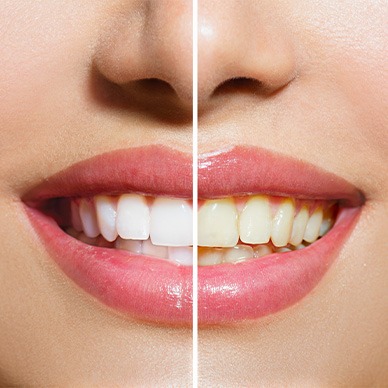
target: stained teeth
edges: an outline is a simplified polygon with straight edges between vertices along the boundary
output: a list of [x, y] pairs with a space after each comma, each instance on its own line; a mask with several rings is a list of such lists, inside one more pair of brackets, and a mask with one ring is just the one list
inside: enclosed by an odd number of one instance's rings
[[223, 256], [223, 249], [219, 248], [199, 248], [198, 255], [198, 263], [200, 266], [204, 266], [221, 264]]
[[239, 222], [239, 232], [241, 241], [248, 244], [264, 244], [270, 241], [271, 233], [271, 229], [272, 219], [270, 205], [268, 197], [264, 196], [254, 196], [247, 201], [240, 215]]
[[238, 214], [233, 199], [222, 199], [218, 200], [208, 200], [202, 205], [198, 213], [198, 244], [201, 246], [224, 247], [232, 247], [236, 245], [239, 238], [237, 221], [238, 219]]
[[247, 259], [253, 258], [254, 253], [252, 248], [250, 246], [244, 245], [238, 245], [234, 247], [227, 249], [224, 256], [224, 262], [229, 263], [234, 263], [242, 261], [244, 261]]
[[117, 211], [117, 207], [116, 200], [111, 197], [102, 195], [95, 197], [95, 204], [97, 215], [97, 219], [99, 228], [102, 235], [106, 240], [110, 242], [114, 241], [117, 237], [116, 221]]
[[93, 238], [97, 237], [100, 233], [99, 227], [98, 226], [96, 214], [93, 203], [92, 201], [85, 199], [81, 199], [79, 207], [81, 220], [84, 233], [88, 237]]
[[149, 239], [150, 229], [150, 213], [146, 198], [143, 196], [135, 194], [125, 194], [120, 197], [117, 206], [117, 219], [116, 221], [117, 231], [120, 236], [125, 239], [144, 240]]
[[259, 258], [264, 256], [269, 255], [273, 253], [273, 250], [271, 246], [267, 245], [258, 245], [253, 248], [253, 257], [255, 258]]
[[307, 242], [313, 242], [318, 238], [321, 224], [322, 223], [323, 215], [322, 208], [318, 207], [313, 213], [308, 220], [304, 236], [304, 240]]
[[192, 207], [187, 201], [179, 199], [165, 198], [156, 198], [152, 206], [150, 228], [150, 238], [153, 244], [163, 246], [188, 246], [192, 245], [192, 237], [193, 233], [192, 224]]
[[290, 241], [291, 244], [295, 246], [300, 245], [303, 240], [304, 235], [306, 227], [309, 217], [309, 212], [307, 206], [303, 206], [295, 217], [292, 230]]
[[287, 245], [288, 242], [291, 236], [292, 229], [294, 217], [295, 209], [294, 201], [290, 199], [285, 199], [279, 206], [273, 220], [272, 226], [271, 239], [274, 246], [279, 247]]

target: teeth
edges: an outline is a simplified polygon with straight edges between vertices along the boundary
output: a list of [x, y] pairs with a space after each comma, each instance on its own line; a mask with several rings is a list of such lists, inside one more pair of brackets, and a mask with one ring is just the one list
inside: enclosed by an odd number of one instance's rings
[[150, 239], [143, 241], [142, 248], [142, 254], [156, 257], [166, 259], [168, 258], [168, 248], [165, 246], [154, 245], [150, 240]]
[[193, 248], [191, 247], [169, 247], [168, 250], [168, 259], [182, 265], [192, 266], [193, 262]]
[[192, 240], [193, 234], [192, 223], [193, 217], [192, 212], [192, 208], [186, 200], [167, 198], [156, 198], [152, 206], [150, 228], [150, 238], [153, 244], [164, 246], [187, 246], [192, 245]]
[[116, 223], [117, 209], [116, 200], [112, 197], [101, 195], [94, 198], [97, 215], [98, 225], [102, 235], [106, 240], [110, 242], [114, 241], [117, 237]]
[[291, 244], [295, 246], [300, 245], [303, 240], [304, 235], [306, 227], [309, 217], [309, 212], [307, 206], [303, 206], [295, 217], [292, 230], [290, 241]]
[[[214, 199], [204, 201], [198, 212], [198, 265], [213, 265], [225, 263], [235, 263], [269, 255], [275, 252], [280, 253], [304, 248], [328, 232], [334, 224], [336, 211], [333, 204], [323, 205], [319, 203], [295, 200], [291, 198], [270, 197], [265, 195], [257, 195], [249, 197]], [[135, 253], [166, 259], [181, 265], [192, 265], [193, 258], [192, 237], [192, 207], [188, 200], [162, 197], [153, 198], [135, 194], [125, 194], [120, 196], [99, 195], [91, 199], [72, 200], [70, 206], [72, 226], [67, 228], [68, 234], [90, 245], [126, 250]]]
[[81, 220], [84, 233], [87, 237], [93, 238], [97, 237], [100, 233], [97, 221], [96, 213], [94, 207], [93, 203], [89, 200], [85, 199], [81, 199], [79, 207], [80, 215]]
[[245, 261], [247, 259], [253, 258], [254, 254], [252, 247], [244, 245], [237, 245], [237, 246], [227, 249], [224, 255], [224, 262], [229, 263], [236, 263], [241, 261]]
[[202, 205], [198, 213], [198, 244], [201, 246], [226, 247], [232, 247], [237, 244], [239, 237], [237, 225], [238, 214], [233, 199], [221, 199], [219, 200], [208, 200]]
[[318, 238], [321, 225], [323, 219], [323, 215], [322, 208], [318, 207], [313, 213], [308, 220], [304, 236], [304, 240], [307, 242], [313, 242]]
[[240, 215], [239, 222], [239, 228], [240, 238], [242, 242], [250, 244], [264, 244], [270, 241], [271, 233], [271, 229], [272, 219], [270, 205], [268, 197], [264, 196], [254, 196], [247, 201], [245, 206]]
[[271, 239], [274, 246], [279, 247], [283, 246], [287, 244], [291, 236], [295, 210], [294, 202], [290, 199], [285, 199], [279, 206], [275, 215], [272, 226]]
[[127, 194], [120, 196], [117, 208], [117, 219], [116, 221], [117, 231], [120, 236], [125, 239], [144, 240], [149, 239], [150, 229], [150, 213], [146, 198], [143, 196], [135, 194]]

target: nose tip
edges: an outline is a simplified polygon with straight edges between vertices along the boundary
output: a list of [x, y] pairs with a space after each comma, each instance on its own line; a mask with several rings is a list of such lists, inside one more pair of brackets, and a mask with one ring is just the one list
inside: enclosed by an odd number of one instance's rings
[[155, 2], [138, 2], [122, 16], [122, 12], [118, 12], [117, 17], [113, 18], [110, 27], [105, 29], [94, 59], [94, 66], [101, 75], [110, 82], [120, 86], [124, 89], [128, 85], [136, 81], [151, 80], [158, 80], [168, 84], [174, 92], [181, 105], [187, 106], [192, 104], [192, 18], [191, 5], [186, 0], [159, 0]]
[[265, 18], [254, 8], [243, 6], [238, 2], [227, 2], [223, 7], [210, 5], [200, 10], [198, 32], [198, 87], [199, 105], [204, 106], [211, 101], [213, 95], [224, 87], [241, 84], [240, 80], [255, 86], [255, 92], [272, 93], [288, 84], [296, 76], [296, 59], [291, 38], [274, 23]]

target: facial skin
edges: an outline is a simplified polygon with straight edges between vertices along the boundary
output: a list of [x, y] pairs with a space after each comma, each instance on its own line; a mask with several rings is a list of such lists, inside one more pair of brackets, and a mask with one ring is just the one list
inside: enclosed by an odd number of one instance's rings
[[[203, 328], [199, 333], [199, 369], [202, 386], [265, 386], [303, 385], [314, 386], [380, 386], [387, 381], [388, 312], [386, 286], [388, 278], [386, 224], [388, 212], [387, 190], [388, 156], [387, 106], [386, 15], [386, 3], [378, 1], [244, 1], [207, 1], [200, 1], [199, 18], [199, 85], [200, 109], [199, 151], [206, 152], [236, 145], [249, 145], [265, 148], [281, 154], [299, 158], [345, 179], [357, 187], [367, 197], [360, 219], [334, 264], [315, 290], [293, 307], [268, 317], [231, 327]], [[230, 80], [239, 77], [250, 78], [244, 84]]]
[[[172, 145], [181, 152], [190, 153], [192, 148], [191, 103], [192, 74], [191, 27], [191, 3], [184, 1], [48, 1], [3, 1], [0, 6], [1, 44], [0, 106], [1, 132], [0, 159], [2, 252], [0, 263], [0, 383], [21, 386], [96, 386], [144, 386], [189, 385], [191, 380], [191, 353], [192, 333], [190, 328], [174, 328], [142, 323], [111, 311], [78, 288], [57, 267], [37, 239], [21, 207], [20, 198], [44, 179], [78, 162], [112, 150], [155, 144]], [[154, 78], [165, 81], [138, 85], [130, 82], [145, 78]]]
[[[73, 385], [184, 386], [191, 382], [191, 330], [145, 324], [114, 313], [76, 287], [57, 267], [37, 240], [20, 204], [22, 196], [45, 179], [75, 163], [111, 150], [156, 144], [171, 145], [182, 152], [191, 153], [191, 3], [183, 0], [133, 1], [54, 1], [38, 2], [32, 1], [3, 1], [0, 6], [0, 134], [0, 195], [1, 199], [0, 226], [3, 248], [0, 263], [0, 383], [19, 385]], [[201, 153], [237, 145], [253, 145], [304, 160], [346, 179], [364, 193], [366, 201], [358, 223], [331, 269], [313, 292], [296, 305], [275, 315], [231, 327], [201, 328], [199, 335], [200, 382], [202, 386], [281, 385], [380, 385], [386, 380], [388, 321], [386, 287], [387, 276], [385, 225], [388, 213], [387, 187], [386, 74], [383, 1], [360, 1], [275, 1], [205, 1], [199, 3], [199, 149]], [[243, 85], [228, 80], [240, 77], [252, 79]], [[149, 77], [163, 81], [132, 83]]]

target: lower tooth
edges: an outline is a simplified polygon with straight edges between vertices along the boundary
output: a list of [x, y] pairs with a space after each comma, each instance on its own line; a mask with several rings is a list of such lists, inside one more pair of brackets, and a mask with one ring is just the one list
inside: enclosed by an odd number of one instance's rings
[[273, 253], [273, 250], [271, 246], [267, 245], [258, 245], [253, 248], [253, 257], [255, 258], [259, 258], [264, 256], [269, 255]]
[[180, 264], [189, 266], [193, 264], [193, 248], [191, 247], [169, 247], [168, 250], [168, 259], [177, 263]]
[[221, 264], [223, 256], [223, 249], [219, 248], [199, 248], [198, 253], [198, 263], [200, 266], [204, 266]]
[[236, 246], [225, 250], [223, 261], [227, 263], [235, 263], [247, 260], [248, 259], [253, 258], [254, 254], [254, 253], [253, 249], [249, 246], [239, 245]]
[[165, 246], [161, 246], [153, 245], [149, 238], [148, 240], [143, 241], [142, 248], [142, 253], [145, 255], [153, 256], [159, 258], [167, 259], [168, 257], [168, 248]]
[[119, 237], [118, 237], [116, 241], [115, 242], [115, 247], [118, 249], [126, 250], [133, 253], [140, 254], [142, 253], [142, 241], [138, 240], [126, 240]]

